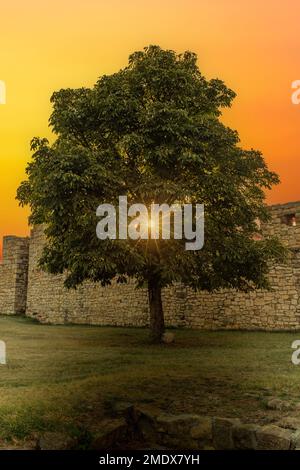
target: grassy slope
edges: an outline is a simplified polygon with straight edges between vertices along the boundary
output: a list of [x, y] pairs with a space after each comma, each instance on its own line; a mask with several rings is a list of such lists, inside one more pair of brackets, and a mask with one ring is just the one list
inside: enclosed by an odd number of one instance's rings
[[147, 340], [147, 330], [139, 329], [78, 326], [49, 326], [36, 324], [27, 319], [0, 317], [0, 339], [7, 343], [8, 366], [0, 366], [0, 438], [23, 438], [46, 429], [51, 430], [65, 429], [74, 434], [82, 426], [91, 430], [111, 408], [117, 400], [151, 404], [168, 412], [189, 412], [235, 416], [254, 421], [275, 420], [279, 412], [266, 411], [263, 400], [268, 394], [300, 403], [300, 368], [291, 364], [291, 342], [300, 337], [300, 333], [206, 332], [183, 330], [176, 332], [176, 343], [168, 346], [150, 346]]

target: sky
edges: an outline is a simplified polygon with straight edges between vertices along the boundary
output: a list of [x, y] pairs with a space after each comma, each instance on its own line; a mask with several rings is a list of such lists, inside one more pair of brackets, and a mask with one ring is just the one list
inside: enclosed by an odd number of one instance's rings
[[19, 207], [15, 199], [16, 189], [25, 176], [25, 167], [31, 156], [29, 146], [32, 136], [51, 137], [48, 121], [51, 111], [49, 99], [53, 91], [68, 87], [92, 86], [100, 75], [114, 73], [126, 65], [129, 54], [153, 43], [179, 52], [190, 50], [197, 53], [199, 69], [208, 78], [220, 78], [238, 94], [233, 105], [222, 117], [224, 123], [239, 131], [242, 146], [261, 150], [270, 168], [280, 174], [281, 184], [267, 194], [267, 203], [277, 203], [300, 200], [300, 105], [291, 104], [292, 82], [300, 78], [300, 37], [299, 30], [300, 0], [160, 0], [0, 0], [0, 79], [6, 83], [6, 105], [0, 105], [0, 243], [4, 235], [28, 235], [28, 210]]

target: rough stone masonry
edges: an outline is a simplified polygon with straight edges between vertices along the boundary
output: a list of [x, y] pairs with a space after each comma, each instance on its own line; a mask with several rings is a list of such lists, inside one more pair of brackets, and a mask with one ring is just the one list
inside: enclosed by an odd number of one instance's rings
[[[146, 289], [136, 289], [133, 281], [120, 285], [114, 283], [106, 288], [88, 281], [75, 290], [67, 290], [63, 285], [63, 275], [50, 275], [38, 269], [38, 262], [45, 240], [42, 227], [35, 227], [28, 238], [9, 236], [3, 238], [3, 259], [0, 265], [0, 313], [7, 315], [26, 315], [44, 323], [68, 323], [131, 326], [143, 326], [148, 324], [148, 305]], [[271, 206], [272, 221], [262, 227], [264, 234], [276, 234], [289, 248], [289, 259], [286, 264], [273, 266], [269, 274], [272, 287], [271, 291], [259, 290], [249, 293], [244, 293], [233, 290], [223, 290], [213, 293], [202, 291], [197, 293], [188, 288], [178, 284], [164, 290], [163, 301], [167, 325], [206, 329], [300, 330], [300, 202]]]

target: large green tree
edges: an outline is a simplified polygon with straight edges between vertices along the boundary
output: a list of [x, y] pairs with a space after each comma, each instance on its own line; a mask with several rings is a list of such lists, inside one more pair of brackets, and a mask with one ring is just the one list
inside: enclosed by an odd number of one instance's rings
[[[109, 76], [102, 76], [93, 88], [63, 89], [54, 93], [51, 99], [54, 108], [49, 121], [56, 138], [51, 145], [47, 139], [34, 138], [31, 145], [33, 157], [27, 168], [28, 179], [19, 186], [17, 197], [22, 205], [30, 205], [30, 224], [45, 224], [48, 241], [41, 260], [41, 267], [52, 273], [67, 272], [66, 287], [75, 287], [87, 279], [107, 285], [115, 278], [119, 283], [133, 277], [139, 286], [147, 285], [149, 296], [151, 333], [154, 340], [159, 341], [164, 330], [164, 321], [161, 292], [163, 288], [175, 282], [180, 282], [195, 289], [235, 288], [245, 290], [268, 287], [267, 275], [270, 263], [282, 259], [283, 251], [279, 241], [271, 238], [259, 239], [253, 236], [258, 230], [257, 219], [268, 220], [268, 211], [264, 202], [264, 190], [279, 182], [277, 175], [269, 171], [261, 153], [255, 150], [246, 150], [240, 147], [238, 133], [220, 122], [221, 109], [230, 106], [236, 94], [219, 79], [206, 80], [198, 68], [196, 55], [188, 51], [180, 55], [153, 45], [130, 55], [128, 66]], [[198, 251], [185, 251], [185, 240], [99, 240], [94, 232], [97, 224], [96, 209], [100, 203], [118, 204], [119, 195], [126, 195], [129, 203], [201, 203], [205, 204], [205, 247]]]

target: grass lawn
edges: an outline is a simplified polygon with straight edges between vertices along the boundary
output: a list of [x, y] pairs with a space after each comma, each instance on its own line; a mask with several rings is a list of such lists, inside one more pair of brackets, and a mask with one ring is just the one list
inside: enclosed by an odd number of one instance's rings
[[154, 347], [148, 343], [148, 331], [143, 329], [78, 326], [55, 326], [41, 325], [24, 318], [2, 316], [0, 320], [0, 339], [6, 341], [8, 365], [0, 365], [0, 440], [22, 440], [46, 430], [64, 430], [74, 435], [84, 432], [91, 433], [104, 417], [109, 416], [116, 402], [123, 401], [139, 404], [146, 404], [170, 413], [188, 412], [233, 417], [252, 422], [273, 422], [286, 413], [266, 409], [265, 401], [270, 395], [295, 403], [300, 403], [300, 368], [291, 363], [291, 342], [300, 337], [300, 333], [228, 332], [203, 332], [195, 330], [177, 330], [175, 344]]

